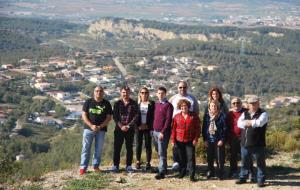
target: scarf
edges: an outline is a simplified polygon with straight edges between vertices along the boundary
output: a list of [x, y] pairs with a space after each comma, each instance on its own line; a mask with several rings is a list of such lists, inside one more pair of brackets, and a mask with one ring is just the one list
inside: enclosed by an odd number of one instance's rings
[[209, 129], [207, 130], [209, 130], [209, 134], [211, 135], [215, 135], [215, 134], [217, 130], [216, 124], [215, 122], [219, 115], [219, 112], [214, 114], [213, 113], [209, 111], [210, 121], [209, 125]]

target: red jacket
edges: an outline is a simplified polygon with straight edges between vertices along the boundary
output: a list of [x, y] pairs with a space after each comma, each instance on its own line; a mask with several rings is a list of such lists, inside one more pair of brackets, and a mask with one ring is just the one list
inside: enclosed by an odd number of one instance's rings
[[172, 128], [172, 132], [171, 137], [172, 143], [175, 143], [175, 141], [184, 142], [190, 142], [194, 140], [197, 140], [200, 136], [200, 119], [198, 115], [192, 112], [188, 114], [187, 118], [185, 120], [180, 111], [180, 113], [179, 113], [174, 116]]
[[[229, 129], [230, 133], [229, 136], [232, 137], [232, 136], [239, 137], [240, 137], [241, 133], [241, 129], [237, 126], [237, 122], [239, 118], [245, 110], [247, 109], [243, 108], [241, 110], [236, 112], [234, 111], [230, 111], [228, 112], [226, 117], [227, 123], [228, 126], [230, 130]], [[229, 139], [230, 141], [230, 138]]]

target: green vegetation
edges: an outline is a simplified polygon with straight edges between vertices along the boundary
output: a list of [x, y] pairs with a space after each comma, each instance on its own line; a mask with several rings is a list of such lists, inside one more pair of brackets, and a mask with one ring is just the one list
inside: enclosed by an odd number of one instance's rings
[[68, 181], [65, 188], [62, 189], [67, 190], [86, 190], [103, 189], [107, 187], [108, 187], [111, 178], [110, 174], [105, 174], [101, 173], [99, 174], [91, 173], [93, 174], [88, 174], [84, 179]]

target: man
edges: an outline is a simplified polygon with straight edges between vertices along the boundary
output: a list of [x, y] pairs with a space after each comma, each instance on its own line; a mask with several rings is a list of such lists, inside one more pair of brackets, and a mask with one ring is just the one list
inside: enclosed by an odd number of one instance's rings
[[[178, 94], [173, 95], [169, 100], [169, 101], [173, 106], [174, 110], [173, 111], [173, 117], [178, 113], [181, 111], [181, 110], [177, 108], [177, 105], [180, 99], [185, 99], [189, 101], [191, 105], [189, 111], [194, 112], [198, 115], [199, 115], [199, 105], [197, 99], [192, 95], [187, 93], [188, 87], [187, 82], [185, 81], [179, 81], [178, 86]], [[172, 170], [177, 170], [179, 167], [179, 156], [178, 149], [175, 142], [175, 144], [173, 147], [173, 158], [174, 164], [173, 162]]]
[[[240, 153], [241, 131], [241, 130], [237, 125], [238, 120], [242, 113], [246, 111], [248, 109], [243, 108], [242, 105], [241, 99], [237, 97], [234, 97], [231, 101], [231, 108], [226, 117], [227, 124], [229, 128], [229, 133], [228, 140], [230, 148], [230, 172], [229, 176], [233, 178], [237, 178], [238, 176], [238, 163], [237, 165], [238, 159], [238, 154]], [[251, 161], [250, 168], [251, 172], [250, 172], [252, 175], [253, 167], [252, 162]], [[253, 175], [250, 176], [253, 177]]]
[[101, 162], [101, 157], [103, 145], [104, 143], [105, 133], [107, 130], [107, 126], [111, 119], [112, 115], [112, 109], [111, 105], [108, 100], [103, 99], [104, 90], [101, 86], [97, 86], [94, 90], [94, 97], [89, 99], [84, 103], [83, 108], [82, 118], [85, 124], [83, 134], [82, 151], [81, 155], [80, 172], [81, 175], [85, 173], [87, 169], [90, 157], [91, 146], [94, 138], [95, 140], [95, 146], [93, 164], [94, 171], [98, 172], [100, 171], [99, 166]]
[[120, 159], [120, 155], [121, 149], [125, 139], [126, 150], [127, 154], [126, 155], [126, 172], [133, 172], [132, 166], [133, 152], [133, 148], [134, 134], [137, 120], [139, 111], [137, 102], [130, 98], [130, 88], [126, 86], [121, 88], [120, 93], [122, 98], [115, 103], [113, 109], [113, 118], [116, 124], [114, 134], [114, 146], [113, 161], [114, 165], [111, 170], [116, 173], [119, 169]]
[[265, 158], [265, 148], [266, 144], [265, 135], [268, 122], [268, 115], [265, 111], [261, 109], [258, 97], [252, 97], [247, 100], [249, 110], [244, 112], [238, 120], [238, 127], [242, 129], [241, 138], [241, 156], [242, 160], [241, 169], [240, 173], [239, 178], [236, 182], [236, 184], [241, 184], [246, 183], [246, 179], [249, 174], [250, 166], [250, 157], [254, 156], [257, 162], [257, 183], [258, 187], [264, 187], [266, 167]]
[[153, 137], [157, 146], [157, 148], [159, 159], [159, 161], [158, 174], [154, 177], [158, 180], [165, 178], [165, 174], [167, 170], [167, 150], [170, 137], [171, 133], [171, 127], [173, 108], [172, 104], [168, 102], [167, 98], [166, 97], [166, 92], [167, 94], [166, 88], [162, 87], [158, 87], [157, 94], [158, 100], [155, 104], [154, 118], [153, 129]]

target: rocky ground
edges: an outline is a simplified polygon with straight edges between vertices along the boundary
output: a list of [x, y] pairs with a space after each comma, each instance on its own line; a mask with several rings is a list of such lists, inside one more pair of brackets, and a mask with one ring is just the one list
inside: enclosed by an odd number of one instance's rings
[[[187, 190], [200, 189], [241, 190], [239, 189], [247, 190], [258, 189], [256, 183], [248, 183], [240, 185], [235, 185], [235, 179], [225, 179], [221, 181], [216, 178], [214, 179], [208, 180], [204, 177], [206, 166], [204, 165], [197, 165], [197, 182], [190, 182], [189, 178], [179, 179], [176, 177], [176, 173], [169, 172], [166, 178], [162, 180], [154, 180], [155, 173], [147, 172], [141, 170], [137, 170], [133, 173], [129, 174], [121, 170], [121, 172], [112, 174], [108, 171], [108, 167], [101, 167], [102, 171], [108, 178], [109, 184], [105, 189], [115, 189], [146, 190], [150, 189], [155, 190], [180, 190], [182, 189]], [[266, 186], [262, 189], [278, 189], [289, 190], [300, 189], [300, 164], [291, 161], [290, 155], [285, 154], [281, 154], [267, 160], [268, 170], [268, 178], [266, 182]], [[38, 181], [33, 182], [27, 181], [23, 182], [22, 186], [34, 185], [34, 184], [45, 189], [63, 189], [68, 181], [78, 179], [83, 180], [93, 172], [89, 171], [87, 175], [79, 175], [78, 168], [66, 170], [50, 172], [41, 177]]]

